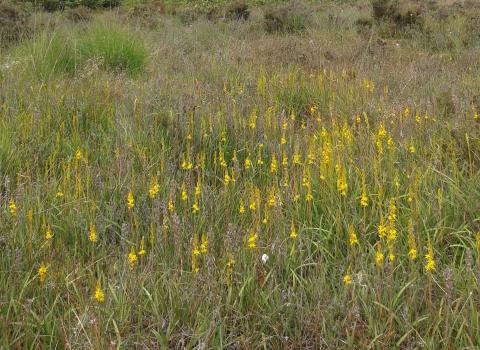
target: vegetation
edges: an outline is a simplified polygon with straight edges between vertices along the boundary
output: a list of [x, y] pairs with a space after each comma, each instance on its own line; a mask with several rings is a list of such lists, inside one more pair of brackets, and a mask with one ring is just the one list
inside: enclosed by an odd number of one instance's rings
[[0, 12], [2, 31], [13, 23], [29, 30], [2, 41], [0, 56], [0, 272], [0, 348], [105, 348], [240, 349], [267, 348], [292, 349], [418, 349], [479, 349], [480, 306], [480, 66], [478, 59], [480, 44], [475, 15], [480, 9], [475, 2], [408, 2], [415, 19], [399, 17], [407, 3], [388, 1], [273, 2], [177, 1], [124, 1], [115, 9], [75, 7], [47, 13], [23, 3], [1, 3]]

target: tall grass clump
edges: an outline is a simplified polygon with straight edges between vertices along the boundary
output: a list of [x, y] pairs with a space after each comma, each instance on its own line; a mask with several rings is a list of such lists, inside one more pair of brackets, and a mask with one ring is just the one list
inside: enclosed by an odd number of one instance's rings
[[63, 29], [59, 29], [53, 32], [44, 31], [35, 37], [32, 41], [28, 41], [17, 47], [14, 51], [18, 60], [27, 60], [25, 66], [28, 72], [42, 79], [47, 79], [53, 75], [64, 74], [71, 75], [76, 73], [90, 63], [95, 63], [98, 67], [116, 72], [125, 72], [130, 75], [135, 75], [143, 70], [146, 62], [147, 51], [142, 41], [136, 38], [129, 29], [118, 24], [97, 21], [92, 23], [83, 31], [79, 30], [68, 31]]
[[79, 55], [83, 61], [91, 60], [95, 60], [99, 62], [101, 67], [117, 71], [123, 70], [130, 74], [135, 74], [141, 72], [144, 68], [147, 56], [147, 51], [142, 41], [137, 39], [132, 32], [118, 24], [114, 23], [100, 22], [94, 22], [87, 30], [84, 35], [79, 38], [77, 48]]
[[26, 42], [17, 49], [17, 55], [24, 58], [28, 61], [26, 65], [31, 71], [35, 75], [42, 79], [46, 79], [53, 74], [67, 73], [73, 73], [77, 67], [78, 59], [71, 41], [65, 33], [58, 32], [50, 35], [45, 32], [39, 35], [32, 41]]

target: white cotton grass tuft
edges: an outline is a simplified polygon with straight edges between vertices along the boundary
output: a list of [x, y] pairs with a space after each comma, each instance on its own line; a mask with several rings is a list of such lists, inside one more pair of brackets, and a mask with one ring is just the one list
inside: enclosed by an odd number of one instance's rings
[[266, 264], [269, 259], [269, 256], [267, 254], [263, 254], [261, 258], [261, 259], [264, 265], [265, 264]]

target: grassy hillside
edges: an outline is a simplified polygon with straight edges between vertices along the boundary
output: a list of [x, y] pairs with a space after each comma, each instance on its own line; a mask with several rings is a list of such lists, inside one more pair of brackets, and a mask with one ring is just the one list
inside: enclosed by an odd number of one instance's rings
[[49, 13], [25, 3], [0, 3], [0, 274], [0, 349], [73, 349], [257, 349], [474, 349], [480, 347], [480, 213], [480, 55], [479, 5], [466, 1], [397, 2], [392, 1], [219, 2], [126, 2], [112, 9], [69, 6]]

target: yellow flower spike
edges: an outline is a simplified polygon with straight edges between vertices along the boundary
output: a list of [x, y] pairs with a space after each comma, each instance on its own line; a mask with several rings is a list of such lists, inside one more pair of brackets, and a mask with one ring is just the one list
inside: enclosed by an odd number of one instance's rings
[[274, 174], [277, 172], [277, 162], [276, 157], [274, 152], [272, 155], [270, 167], [270, 171], [273, 175]]
[[11, 198], [9, 204], [9, 210], [12, 217], [16, 217], [17, 211], [17, 207], [13, 198]]
[[349, 242], [350, 246], [358, 245], [359, 242], [356, 235], [354, 228], [352, 224], [350, 224], [349, 227]]
[[44, 283], [45, 282], [48, 270], [47, 266], [42, 262], [38, 270], [38, 275], [40, 283]]
[[252, 164], [250, 158], [250, 156], [247, 156], [246, 160], [245, 158], [244, 164], [245, 170], [247, 170], [251, 168]]
[[252, 131], [253, 130], [256, 128], [256, 123], [257, 117], [255, 109], [251, 114], [250, 116], [249, 123], [249, 127]]
[[380, 243], [379, 243], [377, 247], [376, 255], [375, 258], [377, 266], [380, 267], [382, 266], [384, 259], [384, 255], [382, 251], [382, 247]]
[[95, 300], [100, 303], [103, 303], [105, 298], [104, 292], [102, 291], [100, 281], [97, 281], [95, 289], [94, 296]]
[[130, 271], [132, 271], [134, 269], [137, 262], [137, 257], [134, 246], [133, 248], [132, 246], [130, 252], [128, 255], [128, 262]]
[[45, 238], [46, 241], [50, 240], [53, 236], [52, 231], [50, 225], [47, 225], [46, 229]]
[[206, 255], [208, 250], [208, 235], [204, 233], [205, 234], [202, 234], [200, 249], [200, 251], [202, 255]]
[[408, 255], [411, 261], [415, 261], [417, 257], [417, 250], [414, 248], [410, 248], [408, 252]]
[[248, 247], [249, 249], [253, 249], [256, 248], [257, 234], [252, 230], [249, 236], [248, 241]]
[[201, 255], [200, 254], [199, 245], [199, 239], [198, 234], [194, 234], [193, 243], [193, 249], [192, 251], [195, 256]]
[[480, 253], [480, 232], [479, 230], [476, 234], [476, 247], [479, 253]]
[[156, 178], [151, 182], [149, 190], [149, 197], [152, 199], [154, 199], [157, 195], [159, 191], [160, 188], [159, 187], [158, 181]]
[[187, 202], [188, 196], [188, 195], [185, 182], [182, 183], [181, 192], [181, 200], [185, 202], [186, 200]]
[[275, 188], [273, 185], [272, 187], [269, 194], [268, 201], [268, 206], [272, 207], [276, 206]]
[[201, 193], [201, 187], [200, 176], [197, 181], [197, 183], [195, 189], [195, 196], [199, 196]]
[[416, 150], [415, 146], [413, 142], [413, 138], [410, 139], [410, 144], [408, 149], [411, 154], [413, 154], [417, 151]]
[[378, 228], [378, 235], [380, 239], [386, 236], [387, 232], [387, 228], [385, 224], [384, 223], [383, 214], [380, 219], [380, 222]]
[[408, 229], [408, 244], [409, 248], [408, 255], [411, 261], [415, 261], [417, 257], [417, 252], [415, 238], [414, 233], [413, 220], [411, 219], [409, 220]]
[[383, 122], [382, 122], [379, 127], [378, 134], [378, 138], [381, 139], [385, 138], [387, 134], [385, 127]]
[[366, 208], [368, 205], [368, 198], [366, 188], [365, 178], [365, 174], [362, 170], [362, 194], [360, 199], [360, 203], [362, 207]]
[[175, 209], [174, 203], [173, 202], [172, 195], [170, 195], [169, 198], [167, 206], [167, 210], [171, 213], [173, 213]]
[[195, 201], [192, 206], [192, 214], [196, 214], [200, 211], [199, 202], [198, 204], [198, 200], [196, 197]]
[[360, 199], [360, 203], [362, 207], [366, 208], [368, 205], [368, 197], [365, 192], [362, 192], [362, 195]]
[[226, 187], [228, 186], [231, 180], [230, 173], [229, 175], [228, 169], [225, 169], [224, 176], [224, 183]]
[[342, 167], [340, 167], [338, 171], [337, 184], [337, 189], [341, 196], [346, 196], [348, 187], [346, 179], [346, 172], [344, 168]]
[[297, 238], [297, 233], [293, 219], [291, 223], [290, 234], [290, 238], [294, 240], [295, 239]]
[[226, 265], [226, 282], [227, 286], [230, 286], [232, 278], [233, 270], [235, 263], [235, 261], [232, 255], [230, 255]]
[[94, 223], [91, 223], [90, 225], [89, 240], [90, 242], [95, 243], [97, 242], [97, 235], [96, 228]]
[[428, 241], [427, 252], [427, 253], [425, 256], [425, 271], [428, 273], [430, 273], [434, 271], [435, 269], [435, 262], [434, 258], [433, 251], [430, 241]]
[[83, 155], [82, 154], [81, 150], [78, 148], [75, 155], [76, 160], [78, 161], [82, 160]]
[[396, 218], [397, 218], [396, 213], [396, 209], [397, 209], [394, 197], [390, 199], [389, 207], [389, 211], [388, 220], [390, 224], [395, 222]]
[[239, 208], [239, 212], [240, 214], [244, 214], [245, 212], [245, 208], [243, 200], [241, 198]]
[[144, 236], [142, 236], [140, 247], [140, 249], [138, 253], [139, 256], [141, 256], [145, 255], [146, 251], [145, 252]]
[[135, 202], [133, 194], [130, 190], [127, 197], [127, 206], [129, 210], [133, 209], [135, 205]]
[[347, 286], [351, 285], [352, 281], [350, 274], [346, 273], [348, 274], [344, 275], [343, 280], [344, 284]]

